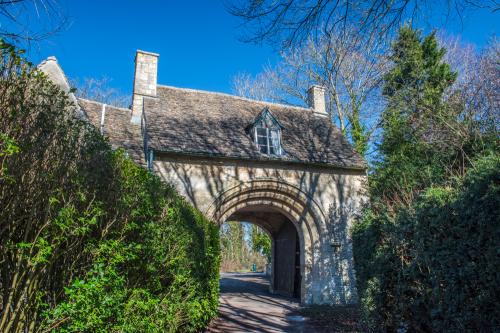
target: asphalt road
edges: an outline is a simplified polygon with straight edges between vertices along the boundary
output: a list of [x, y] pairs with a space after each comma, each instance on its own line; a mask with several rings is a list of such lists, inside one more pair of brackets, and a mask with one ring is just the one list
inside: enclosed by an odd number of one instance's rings
[[262, 274], [256, 273], [221, 273], [220, 287], [221, 289], [220, 300], [219, 317], [214, 320], [206, 332], [216, 333], [249, 332], [292, 332], [297, 333], [301, 332], [314, 333], [313, 329], [309, 327], [303, 317], [299, 316], [295, 313], [300, 307], [297, 299], [290, 298], [274, 295], [269, 292], [268, 281]]

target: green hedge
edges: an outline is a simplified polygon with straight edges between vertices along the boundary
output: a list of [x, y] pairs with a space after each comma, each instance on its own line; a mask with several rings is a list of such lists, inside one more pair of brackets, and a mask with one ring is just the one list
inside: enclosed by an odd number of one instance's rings
[[1, 59], [0, 96], [0, 285], [1, 296], [0, 332], [36, 331], [46, 332], [197, 332], [216, 314], [218, 302], [219, 239], [217, 226], [209, 221], [159, 178], [133, 163], [123, 151], [112, 151], [107, 143], [92, 126], [76, 117], [74, 107], [63, 92], [22, 58], [14, 47], [0, 42]]
[[500, 330], [500, 306], [498, 302], [500, 291], [499, 256], [500, 232], [500, 156], [493, 154], [477, 160], [463, 179], [457, 181], [454, 187], [434, 187], [427, 189], [425, 193], [409, 207], [401, 207], [390, 210], [386, 207], [371, 207], [353, 230], [354, 252], [361, 302], [367, 321], [373, 331], [394, 332], [400, 328], [408, 331], [463, 332], [491, 332]]

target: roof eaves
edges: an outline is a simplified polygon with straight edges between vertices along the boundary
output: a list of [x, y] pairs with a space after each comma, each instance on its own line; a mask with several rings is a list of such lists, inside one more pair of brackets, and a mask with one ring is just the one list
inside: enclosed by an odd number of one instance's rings
[[289, 159], [277, 157], [270, 157], [264, 156], [261, 158], [253, 158], [245, 156], [230, 156], [223, 154], [219, 154], [199, 152], [188, 152], [176, 150], [156, 149], [152, 148], [156, 153], [161, 155], [170, 156], [197, 157], [214, 158], [231, 161], [242, 160], [251, 162], [272, 163], [277, 163], [290, 164], [314, 166], [334, 169], [338, 169], [362, 171], [366, 171], [368, 167], [364, 164], [363, 166], [353, 165], [344, 165], [328, 162], [316, 162], [304, 161], [293, 159]]

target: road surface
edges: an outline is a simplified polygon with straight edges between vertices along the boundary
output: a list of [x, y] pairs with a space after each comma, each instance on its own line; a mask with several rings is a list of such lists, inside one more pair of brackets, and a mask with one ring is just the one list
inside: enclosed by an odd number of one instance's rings
[[252, 332], [290, 332], [297, 333], [301, 332], [314, 333], [313, 329], [309, 327], [303, 317], [299, 316], [296, 312], [300, 307], [297, 299], [289, 298], [270, 294], [267, 280], [262, 274], [256, 273], [222, 273], [220, 283], [221, 292], [220, 297], [219, 317], [214, 320], [206, 332], [215, 333]]

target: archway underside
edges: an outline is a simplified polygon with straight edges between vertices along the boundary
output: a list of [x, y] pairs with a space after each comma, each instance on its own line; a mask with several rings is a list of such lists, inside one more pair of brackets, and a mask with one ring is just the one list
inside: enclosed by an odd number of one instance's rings
[[282, 228], [285, 223], [291, 223], [286, 216], [282, 214], [272, 207], [264, 205], [258, 205], [254, 206], [248, 206], [237, 211], [230, 215], [227, 219], [229, 221], [240, 221], [249, 222], [257, 225], [261, 227], [267, 231], [271, 236], [276, 234]]
[[228, 217], [228, 221], [250, 222], [259, 226], [266, 230], [272, 241], [271, 256], [271, 269], [269, 279], [270, 292], [285, 296], [300, 298], [301, 296], [302, 279], [301, 260], [301, 249], [299, 235], [300, 230], [284, 215], [275, 208], [270, 206], [262, 205], [256, 205], [254, 206], [247, 206], [235, 212]]
[[[274, 260], [280, 255], [288, 254], [293, 256], [299, 251], [299, 256], [293, 265], [299, 266], [300, 286], [300, 298], [302, 303], [307, 303], [310, 298], [310, 288], [313, 275], [314, 260], [313, 256], [315, 241], [319, 240], [318, 231], [323, 215], [322, 211], [315, 202], [296, 187], [277, 181], [267, 180], [265, 181], [254, 181], [250, 183], [238, 185], [226, 191], [219, 196], [208, 211], [208, 216], [212, 216], [213, 220], [220, 224], [229, 220], [250, 222], [261, 226], [275, 237], [273, 244], [278, 244], [278, 240], [283, 244], [287, 243], [291, 246], [273, 246]], [[297, 252], [292, 244], [294, 238], [293, 233], [297, 242]], [[287, 225], [293, 229], [286, 229]], [[277, 260], [273, 266], [277, 266]]]

